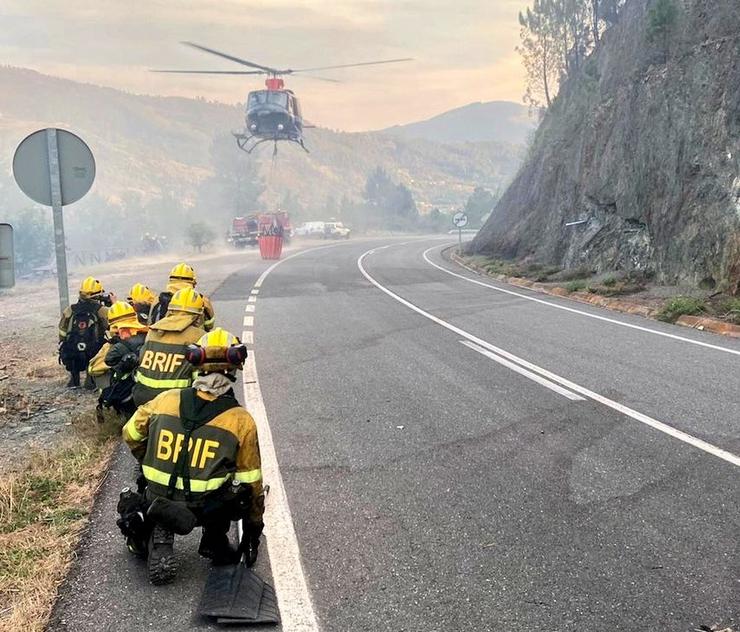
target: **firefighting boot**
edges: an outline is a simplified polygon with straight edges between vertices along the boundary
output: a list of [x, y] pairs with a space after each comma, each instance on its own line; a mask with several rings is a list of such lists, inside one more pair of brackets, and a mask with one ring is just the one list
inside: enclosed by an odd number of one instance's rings
[[70, 378], [66, 386], [71, 389], [75, 389], [80, 387], [80, 377], [79, 372], [70, 372]]
[[[90, 374], [86, 373], [84, 382], [83, 387], [86, 390], [94, 391], [96, 388], [96, 386], [92, 377]], [[78, 378], [78, 383], [79, 381], [79, 376]]]
[[241, 556], [241, 552], [231, 545], [230, 541], [227, 534], [219, 531], [203, 529], [203, 532], [198, 551], [201, 556], [211, 560], [214, 565], [218, 566], [238, 563]]
[[174, 534], [170, 531], [164, 529], [157, 524], [153, 529], [150, 536], [147, 563], [149, 580], [154, 585], [161, 585], [169, 583], [173, 581], [175, 576], [176, 570], [173, 546], [174, 542]]
[[125, 541], [127, 547], [131, 554], [141, 559], [146, 559], [148, 555], [148, 551], [146, 541], [142, 541], [132, 536], [128, 536]]

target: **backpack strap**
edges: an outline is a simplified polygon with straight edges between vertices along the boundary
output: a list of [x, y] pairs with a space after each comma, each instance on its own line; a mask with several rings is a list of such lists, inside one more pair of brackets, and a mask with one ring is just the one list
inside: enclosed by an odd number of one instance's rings
[[190, 483], [189, 452], [189, 444], [193, 432], [210, 421], [228, 410], [240, 406], [235, 398], [227, 396], [223, 396], [213, 400], [206, 400], [197, 396], [197, 389], [189, 388], [180, 390], [180, 418], [185, 432], [181, 450], [177, 462], [168, 482], [167, 498], [171, 500], [174, 496], [178, 477], [182, 477], [185, 496], [187, 502], [191, 502], [192, 496]]

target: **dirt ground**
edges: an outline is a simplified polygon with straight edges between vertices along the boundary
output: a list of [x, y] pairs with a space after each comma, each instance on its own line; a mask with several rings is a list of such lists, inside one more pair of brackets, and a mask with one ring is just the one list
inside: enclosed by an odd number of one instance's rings
[[[53, 447], [61, 439], [77, 414], [89, 413], [95, 406], [97, 395], [83, 390], [68, 390], [65, 386], [68, 376], [57, 360], [57, 325], [59, 317], [58, 291], [55, 278], [41, 280], [21, 280], [12, 290], [0, 290], [0, 442], [3, 446], [0, 456], [0, 472], [16, 469], [28, 459], [29, 449]], [[100, 279], [106, 290], [115, 292], [120, 299], [125, 299], [129, 288], [138, 281], [147, 284], [157, 292], [164, 287], [169, 269], [176, 263], [183, 260], [193, 264], [199, 277], [198, 289], [211, 294], [223, 278], [243, 265], [244, 257], [257, 257], [253, 250], [240, 252], [222, 251], [199, 255], [170, 253], [146, 258], [139, 258], [102, 264], [93, 268], [76, 270], [70, 276], [70, 294], [73, 298], [81, 280], [90, 274]]]

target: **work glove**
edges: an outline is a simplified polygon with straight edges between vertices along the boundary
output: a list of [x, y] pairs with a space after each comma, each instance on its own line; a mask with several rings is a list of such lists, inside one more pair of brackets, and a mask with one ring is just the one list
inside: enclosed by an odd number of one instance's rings
[[244, 550], [246, 566], [249, 567], [253, 566], [257, 560], [261, 534], [264, 527], [263, 522], [251, 523], [244, 521], [244, 528], [243, 541], [245, 545]]
[[118, 368], [121, 373], [128, 373], [137, 367], [138, 363], [138, 356], [133, 353], [126, 353], [121, 360]]

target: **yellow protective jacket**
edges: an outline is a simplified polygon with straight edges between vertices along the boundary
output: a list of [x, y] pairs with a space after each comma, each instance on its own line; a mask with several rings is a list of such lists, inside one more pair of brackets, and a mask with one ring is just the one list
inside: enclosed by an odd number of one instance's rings
[[177, 389], [190, 387], [193, 380], [193, 367], [185, 360], [186, 346], [196, 343], [206, 332], [195, 324], [201, 317], [178, 311], [165, 317], [151, 326], [145, 342], [140, 351], [140, 360], [135, 379], [136, 383], [133, 389], [134, 403], [138, 406], [153, 399], [160, 393], [173, 388]]
[[96, 355], [90, 360], [87, 371], [88, 374], [94, 377], [102, 376], [110, 371], [110, 367], [105, 362], [105, 357], [110, 350], [111, 346], [110, 342], [105, 342]]
[[[210, 331], [214, 328], [215, 322], [215, 312], [212, 304], [208, 296], [202, 294], [204, 301], [203, 327], [206, 331]], [[170, 281], [166, 287], [166, 291], [173, 294], [179, 290], [194, 286], [186, 281]]]
[[[234, 480], [251, 486], [250, 521], [261, 522], [263, 509], [261, 462], [256, 425], [251, 415], [230, 396], [216, 397], [192, 388], [167, 391], [140, 407], [123, 428], [123, 439], [140, 462], [147, 482], [148, 494], [168, 497], [168, 490], [172, 490], [171, 500], [184, 502], [196, 508], [212, 493]], [[182, 455], [188, 433], [187, 450]]]

